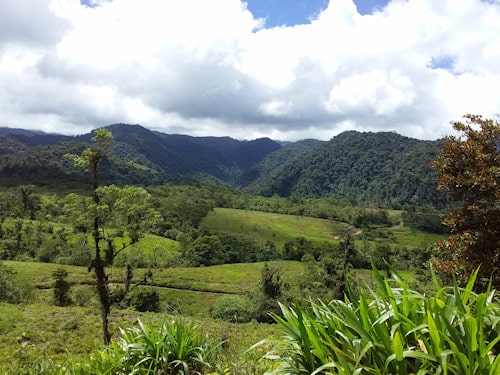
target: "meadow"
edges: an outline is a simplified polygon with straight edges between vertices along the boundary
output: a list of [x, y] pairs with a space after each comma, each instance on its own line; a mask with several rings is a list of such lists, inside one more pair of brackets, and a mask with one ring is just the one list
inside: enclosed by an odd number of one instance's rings
[[348, 224], [325, 219], [321, 219], [294, 215], [279, 214], [256, 211], [226, 208], [215, 208], [202, 220], [202, 225], [214, 230], [225, 231], [233, 234], [250, 236], [259, 243], [264, 243], [267, 241], [273, 241], [280, 249], [287, 242], [299, 237], [304, 237], [318, 244], [325, 241], [330, 242], [334, 242], [347, 234], [356, 234], [358, 229]]

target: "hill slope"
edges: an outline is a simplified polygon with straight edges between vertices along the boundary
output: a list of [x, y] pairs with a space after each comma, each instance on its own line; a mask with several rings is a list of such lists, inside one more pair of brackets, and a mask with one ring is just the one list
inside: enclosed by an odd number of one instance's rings
[[381, 202], [395, 206], [412, 203], [431, 204], [441, 208], [447, 202], [445, 193], [436, 191], [435, 173], [428, 163], [435, 158], [441, 146], [441, 141], [422, 141], [405, 137], [392, 132], [376, 133], [362, 133], [350, 131], [336, 136], [328, 142], [297, 143], [283, 148], [265, 158], [254, 167], [255, 179], [246, 184], [248, 191], [254, 194], [270, 195], [277, 194], [284, 196], [297, 195], [334, 196], [352, 198], [362, 202]]
[[[444, 193], [436, 191], [435, 174], [429, 165], [442, 145], [442, 141], [421, 141], [389, 132], [363, 133], [352, 131], [345, 132], [328, 141], [304, 140], [283, 146], [267, 138], [250, 141], [240, 141], [227, 137], [194, 137], [183, 135], [171, 135], [152, 131], [138, 125], [115, 124], [107, 127], [113, 134], [110, 158], [105, 165], [103, 183], [155, 185], [174, 179], [214, 180], [246, 189], [251, 194], [289, 196], [335, 196], [353, 199], [361, 203], [380, 203], [394, 207], [415, 203], [422, 205], [431, 204], [437, 207], [444, 207], [448, 202]], [[8, 135], [4, 128], [0, 140], [0, 184], [11, 185], [24, 183], [45, 184], [59, 184], [74, 181], [80, 184], [87, 179], [84, 174], [74, 169], [62, 156], [66, 153], [80, 153], [92, 137], [92, 133], [74, 137], [16, 131]]]
[[[113, 140], [110, 148], [112, 157], [108, 160], [108, 167], [103, 183], [156, 184], [177, 177], [207, 176], [223, 182], [232, 184], [244, 169], [281, 147], [278, 143], [266, 138], [249, 141], [240, 141], [225, 137], [193, 137], [181, 135], [170, 135], [151, 131], [139, 125], [114, 124], [107, 127], [113, 134]], [[0, 184], [9, 185], [23, 183], [33, 183], [37, 184], [65, 182], [69, 179], [82, 180], [82, 173], [78, 174], [63, 158], [64, 153], [79, 153], [91, 141], [92, 133], [74, 137], [49, 134], [40, 134], [13, 129], [10, 134], [8, 128], [1, 128], [4, 135], [0, 136]]]

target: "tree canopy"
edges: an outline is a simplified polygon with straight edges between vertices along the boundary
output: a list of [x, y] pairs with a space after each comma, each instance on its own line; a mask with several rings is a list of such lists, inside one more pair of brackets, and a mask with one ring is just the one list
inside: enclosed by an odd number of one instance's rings
[[480, 279], [479, 287], [485, 287], [491, 277], [494, 287], [500, 287], [499, 267], [500, 229], [500, 122], [477, 115], [467, 115], [465, 123], [461, 122], [452, 123], [454, 128], [460, 135], [447, 137], [444, 145], [433, 165], [437, 172], [438, 188], [446, 190], [452, 200], [457, 203], [457, 208], [453, 209], [444, 222], [450, 229], [450, 238], [438, 245], [443, 254], [443, 258], [435, 261], [436, 268], [446, 274], [454, 273], [459, 281], [465, 281], [474, 269], [480, 267]]

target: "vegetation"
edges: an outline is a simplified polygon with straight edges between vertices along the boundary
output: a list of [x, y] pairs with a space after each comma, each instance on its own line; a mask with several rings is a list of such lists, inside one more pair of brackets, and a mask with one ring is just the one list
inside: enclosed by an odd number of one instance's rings
[[[101, 307], [101, 314], [104, 344], [109, 344], [111, 338], [108, 327], [108, 317], [113, 300], [121, 300], [130, 290], [130, 285], [132, 277], [132, 265], [127, 265], [127, 275], [123, 292], [118, 297], [112, 296], [113, 292], [108, 285], [109, 276], [106, 272], [105, 267], [111, 265], [119, 252], [128, 246], [138, 242], [142, 228], [153, 221], [157, 212], [148, 205], [149, 195], [144, 189], [135, 187], [128, 187], [121, 189], [112, 186], [100, 187], [99, 172], [102, 160], [105, 156], [112, 137], [111, 133], [105, 129], [96, 129], [93, 139], [95, 146], [86, 148], [81, 155], [69, 154], [65, 156], [72, 160], [76, 166], [83, 168], [91, 174], [92, 198], [92, 203], [85, 207], [83, 214], [90, 213], [90, 220], [83, 219], [83, 223], [88, 222], [87, 227], [82, 223], [83, 230], [91, 232], [94, 250], [89, 253], [90, 262], [88, 267], [89, 271], [94, 270], [96, 282], [96, 288]], [[114, 241], [107, 227], [113, 220], [117, 221], [116, 214], [122, 214], [126, 221], [126, 227], [131, 242], [122, 245], [122, 249], [116, 250]], [[146, 274], [144, 282], [150, 275]], [[138, 304], [142, 309], [143, 304]], [[106, 247], [102, 248], [104, 242]]]
[[[307, 140], [283, 146], [268, 139], [260, 139], [252, 141], [239, 141], [229, 138], [206, 137], [201, 138], [178, 135], [169, 135], [150, 131], [138, 125], [115, 124], [105, 128], [115, 135], [109, 147], [110, 157], [103, 161], [106, 171], [102, 176], [102, 185], [145, 185], [158, 186], [169, 181], [187, 181], [220, 182], [246, 190], [253, 195], [292, 197], [316, 196], [346, 198], [360, 204], [374, 204], [398, 209], [416, 203], [420, 206], [431, 205], [441, 210], [448, 203], [446, 194], [435, 190], [435, 171], [427, 164], [435, 158], [442, 141], [421, 141], [401, 136], [394, 133], [371, 133], [345, 132], [327, 141]], [[0, 185], [5, 186], [29, 185], [63, 187], [72, 189], [85, 187], [87, 179], [66, 160], [61, 157], [66, 154], [80, 155], [91, 141], [92, 133], [76, 137], [33, 134], [17, 134], [0, 135]]]
[[257, 177], [249, 185], [249, 191], [254, 194], [269, 196], [276, 194], [283, 196], [334, 196], [348, 198], [360, 203], [375, 203], [396, 209], [416, 202], [420, 205], [430, 204], [438, 208], [443, 208], [447, 203], [446, 195], [435, 190], [435, 175], [428, 163], [434, 159], [442, 142], [419, 141], [401, 136], [394, 133], [363, 133], [347, 131], [320, 145], [313, 145], [309, 142], [294, 145], [293, 148], [305, 148], [297, 150], [290, 156], [285, 154], [285, 148], [271, 154], [253, 168], [258, 171]]
[[[167, 136], [136, 126], [116, 125], [76, 138], [25, 134], [0, 138], [0, 183], [11, 188], [0, 188], [0, 373], [13, 374], [141, 373], [148, 374], [376, 373], [449, 373], [496, 373], [499, 369], [499, 309], [494, 291], [487, 281], [494, 270], [463, 269], [456, 284], [444, 277], [445, 287], [429, 269], [431, 259], [439, 257], [442, 265], [459, 266], [460, 256], [471, 256], [473, 241], [447, 252], [459, 237], [461, 225], [481, 222], [490, 212], [479, 209], [488, 206], [495, 214], [488, 232], [472, 232], [482, 245], [495, 243], [498, 165], [486, 163], [498, 160], [497, 132], [493, 148], [470, 123], [462, 128], [469, 132], [467, 140], [448, 138], [433, 171], [427, 163], [443, 142], [421, 142], [389, 133], [344, 133], [328, 142], [306, 141], [281, 148], [271, 141], [240, 142], [229, 139]], [[450, 240], [436, 250], [435, 243], [446, 238], [447, 228], [440, 223], [447, 214], [446, 192], [435, 193], [428, 185], [435, 175], [450, 187], [465, 186], [474, 197], [463, 196], [455, 202], [447, 222], [451, 230]], [[481, 253], [494, 268], [498, 247], [491, 246]], [[164, 183], [166, 174], [190, 175], [191, 181]], [[459, 165], [465, 159], [475, 159], [470, 174]], [[492, 156], [472, 142], [471, 138], [484, 140]], [[61, 179], [68, 179], [58, 187], [46, 184], [47, 178]], [[220, 185], [220, 179], [231, 185], [248, 186], [247, 192]], [[480, 189], [465, 178], [478, 172]], [[90, 178], [84, 178], [76, 166], [88, 170]], [[474, 152], [478, 158], [464, 157], [463, 150]], [[91, 189], [88, 193], [81, 183], [90, 180]], [[457, 177], [451, 173], [461, 170], [467, 175]], [[266, 196], [249, 194], [258, 190]], [[27, 179], [33, 169], [34, 180]]]
[[71, 286], [66, 279], [69, 273], [64, 269], [61, 268], [53, 271], [52, 275], [55, 279], [53, 291], [54, 291], [54, 301], [57, 306], [66, 306], [71, 304], [71, 299], [69, 295]]
[[465, 124], [457, 121], [452, 125], [462, 135], [448, 137], [434, 165], [438, 174], [439, 188], [448, 191], [452, 200], [460, 206], [452, 210], [444, 222], [450, 229], [451, 234], [449, 239], [440, 243], [439, 247], [444, 258], [435, 262], [437, 269], [448, 275], [455, 274], [460, 282], [464, 283], [470, 273], [479, 266], [480, 279], [477, 287], [484, 290], [491, 280], [495, 288], [500, 288], [500, 154], [499, 150], [500, 134], [500, 123], [490, 119], [485, 119], [480, 116], [467, 115]]
[[210, 366], [221, 343], [216, 343], [200, 333], [198, 326], [181, 318], [171, 321], [165, 321], [159, 326], [146, 326], [139, 320], [139, 326], [120, 331], [122, 335], [101, 351], [96, 351], [88, 355], [84, 360], [69, 371], [71, 373], [94, 373], [99, 374], [110, 373], [131, 374], [135, 373], [148, 374], [180, 374], [187, 375], [195, 373], [205, 373]]
[[285, 336], [277, 340], [266, 339], [257, 345], [270, 344], [277, 345], [266, 357], [279, 361], [279, 368], [272, 373], [279, 374], [358, 374], [366, 373], [381, 374], [494, 374], [500, 372], [500, 358], [497, 354], [500, 340], [500, 306], [493, 301], [494, 292], [490, 290], [477, 294], [472, 291], [477, 272], [471, 276], [465, 288], [461, 289], [455, 284], [451, 287], [441, 287], [435, 278], [437, 292], [428, 297], [411, 288], [396, 274], [393, 279], [385, 279], [376, 271], [377, 290], [361, 293], [359, 297], [350, 292], [347, 299], [327, 302], [312, 303], [310, 307], [289, 307], [281, 305], [283, 317], [274, 316]]

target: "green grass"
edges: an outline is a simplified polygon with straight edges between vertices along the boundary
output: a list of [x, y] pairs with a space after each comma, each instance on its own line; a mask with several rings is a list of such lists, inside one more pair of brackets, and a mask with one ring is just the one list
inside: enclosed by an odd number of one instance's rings
[[355, 234], [358, 230], [349, 224], [328, 220], [299, 216], [278, 214], [255, 211], [224, 208], [216, 208], [206, 216], [201, 224], [215, 231], [222, 231], [238, 235], [243, 235], [248, 236], [261, 243], [265, 243], [267, 240], [274, 242], [277, 246], [281, 247], [287, 242], [299, 237], [304, 237], [314, 242], [319, 243], [326, 241], [333, 242], [347, 233]]
[[[79, 356], [96, 348], [102, 347], [99, 308], [85, 308], [72, 306], [63, 308], [44, 304], [15, 305], [0, 303], [0, 374], [14, 374], [27, 373], [22, 369], [31, 368], [34, 363], [49, 360], [56, 363], [64, 363], [70, 354], [73, 361], [77, 361]], [[258, 341], [266, 337], [278, 337], [280, 332], [276, 325], [260, 324], [234, 324], [206, 319], [195, 321], [201, 326], [203, 331], [215, 339], [226, 340], [225, 349], [218, 361], [220, 366], [230, 369], [246, 365], [241, 363], [245, 350]], [[142, 313], [130, 310], [123, 310], [113, 309], [111, 316], [111, 331], [114, 339], [119, 337], [119, 328], [137, 327], [137, 318], [141, 319], [144, 323], [156, 325], [169, 318], [167, 314]], [[263, 353], [253, 353], [255, 365]]]
[[29, 282], [36, 287], [41, 288], [46, 288], [51, 287], [54, 281], [52, 274], [52, 272], [60, 268], [63, 268], [67, 270], [69, 275], [67, 280], [72, 284], [88, 284], [93, 282], [93, 275], [89, 273], [86, 267], [66, 265], [62, 265], [50, 263], [30, 262], [4, 261], [4, 264], [13, 269], [17, 272], [17, 278], [21, 281]]
[[398, 244], [404, 245], [410, 247], [420, 248], [434, 244], [440, 240], [446, 239], [448, 237], [445, 235], [435, 234], [421, 231], [411, 228], [403, 226], [396, 226], [389, 229], [394, 235], [396, 239]]
[[[255, 287], [260, 277], [260, 271], [265, 263], [259, 263], [222, 265], [194, 268], [167, 268], [153, 271], [153, 282], [156, 286], [175, 289], [221, 293], [244, 293]], [[62, 267], [68, 271], [68, 283], [73, 284], [92, 284], [94, 280], [93, 273], [89, 273], [87, 267], [61, 265], [48, 263], [5, 261], [4, 263], [16, 271], [19, 279], [23, 281], [27, 281], [39, 288], [51, 288], [54, 281], [51, 272]], [[292, 279], [303, 270], [303, 266], [300, 262], [288, 261], [276, 261], [269, 263], [280, 267], [285, 272], [285, 279]], [[111, 282], [123, 282], [124, 269], [116, 267], [108, 270]], [[140, 280], [145, 270], [137, 268], [134, 272], [134, 280]]]
[[[222, 265], [198, 268], [170, 268], [153, 271], [153, 284], [158, 287], [160, 298], [160, 307], [162, 311], [167, 311], [167, 307], [188, 316], [207, 316], [208, 310], [222, 294], [242, 294], [255, 290], [260, 278], [260, 272], [264, 263]], [[52, 291], [53, 281], [52, 272], [61, 267], [68, 271], [68, 280], [72, 285], [74, 292], [86, 286], [89, 295], [93, 296], [94, 274], [88, 272], [87, 267], [67, 266], [45, 263], [6, 261], [5, 264], [15, 270], [19, 279], [32, 285], [37, 288], [35, 301], [51, 305], [53, 296]], [[302, 263], [290, 261], [277, 261], [269, 263], [278, 266], [284, 271], [284, 280], [292, 285], [304, 269]], [[124, 269], [114, 267], [111, 271], [111, 282], [119, 283], [123, 282]], [[139, 280], [146, 270], [137, 268], [134, 272], [135, 280]], [[97, 301], [88, 301], [97, 309]]]

